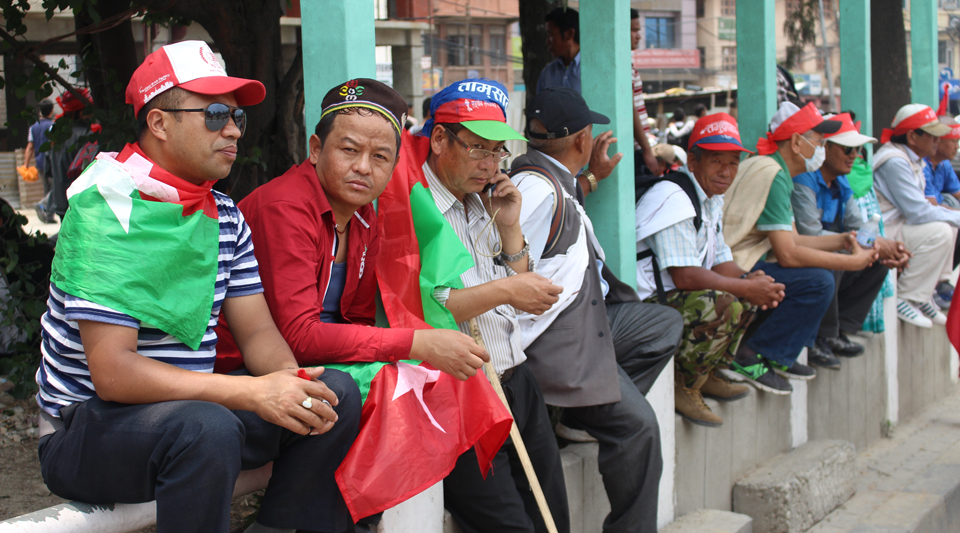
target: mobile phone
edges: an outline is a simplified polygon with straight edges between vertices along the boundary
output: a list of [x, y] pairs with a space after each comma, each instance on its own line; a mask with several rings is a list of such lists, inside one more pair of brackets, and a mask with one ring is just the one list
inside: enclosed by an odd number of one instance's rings
[[483, 186], [482, 193], [489, 195], [488, 196], [492, 195], [492, 193], [495, 189], [496, 185], [495, 183], [488, 183], [484, 187]]

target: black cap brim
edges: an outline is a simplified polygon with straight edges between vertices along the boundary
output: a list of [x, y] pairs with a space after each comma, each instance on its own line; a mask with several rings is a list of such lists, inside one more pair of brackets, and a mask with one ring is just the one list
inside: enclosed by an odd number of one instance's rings
[[589, 112], [590, 124], [610, 124], [610, 119], [606, 116], [591, 110]]
[[838, 121], [828, 120], [824, 120], [819, 124], [811, 129], [822, 134], [829, 134], [836, 133], [842, 127], [842, 123]]

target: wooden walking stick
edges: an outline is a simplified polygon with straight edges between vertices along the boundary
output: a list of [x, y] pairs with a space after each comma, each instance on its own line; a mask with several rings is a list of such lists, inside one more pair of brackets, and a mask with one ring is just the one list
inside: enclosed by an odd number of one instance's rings
[[[533, 492], [540, 511], [549, 533], [557, 533], [557, 529], [543, 492], [520, 434], [515, 420], [511, 424], [510, 436], [517, 451], [527, 478]], [[500, 379], [491, 362], [485, 362], [484, 370], [495, 391], [509, 413], [513, 416], [502, 386]], [[469, 323], [471, 335], [480, 347], [486, 350], [476, 318], [470, 318]]]

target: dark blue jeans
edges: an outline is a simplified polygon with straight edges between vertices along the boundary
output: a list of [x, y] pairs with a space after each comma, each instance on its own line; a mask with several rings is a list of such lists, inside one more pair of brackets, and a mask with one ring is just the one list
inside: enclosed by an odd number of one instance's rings
[[753, 271], [762, 270], [776, 281], [785, 285], [785, 298], [775, 309], [759, 312], [755, 321], [760, 324], [746, 341], [746, 346], [768, 359], [786, 366], [793, 366], [804, 346], [812, 346], [815, 341], [821, 321], [833, 299], [835, 284], [833, 272], [818, 268], [786, 268], [778, 264], [760, 261], [753, 267]]
[[257, 522], [267, 526], [336, 533], [352, 528], [350, 517], [333, 475], [357, 436], [361, 409], [358, 387], [348, 374], [329, 369], [319, 378], [339, 397], [338, 421], [331, 430], [321, 436], [302, 436], [268, 422], [251, 412], [230, 410], [218, 404], [200, 401], [175, 401], [138, 405], [107, 402], [95, 397], [61, 412], [66, 426], [40, 440], [39, 449], [42, 476], [49, 489], [58, 496], [96, 504], [135, 503], [157, 500], [157, 532], [229, 532], [231, 495], [240, 470], [255, 469], [273, 461], [272, 476], [261, 504]]

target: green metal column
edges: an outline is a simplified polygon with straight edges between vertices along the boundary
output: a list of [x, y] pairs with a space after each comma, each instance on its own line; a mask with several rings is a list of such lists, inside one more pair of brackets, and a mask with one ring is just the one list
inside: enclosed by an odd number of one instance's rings
[[376, 78], [375, 42], [376, 38], [374, 3], [368, 0], [310, 0], [301, 2], [301, 17], [303, 57], [306, 125], [308, 139], [319, 121], [321, 110], [320, 104], [326, 92], [336, 84], [357, 77]]
[[623, 157], [612, 174], [601, 183], [597, 192], [591, 194], [586, 198], [587, 210], [593, 223], [596, 234], [606, 254], [606, 263], [623, 282], [636, 287], [634, 188], [632, 70], [629, 28], [630, 0], [580, 0], [581, 83], [582, 93], [590, 108], [609, 117], [612, 122], [608, 125], [594, 125], [594, 135], [611, 129], [618, 141], [611, 146], [610, 153], [623, 152]]
[[740, 0], [736, 2], [737, 50], [738, 124], [743, 144], [750, 150], [754, 150], [758, 139], [766, 134], [769, 121], [776, 111], [777, 98], [775, 11], [775, 0]]
[[912, 95], [911, 102], [924, 104], [936, 108], [938, 104], [938, 78], [939, 74], [938, 57], [938, 40], [937, 17], [938, 8], [936, 0], [910, 0], [911, 52], [911, 79]]
[[[870, 14], [871, 0], [843, 0], [839, 5], [840, 12], [839, 25], [841, 65], [841, 110], [852, 110], [862, 123], [861, 131], [868, 135], [873, 131], [872, 120], [872, 83]], [[872, 150], [867, 150], [868, 162], [872, 157]]]

